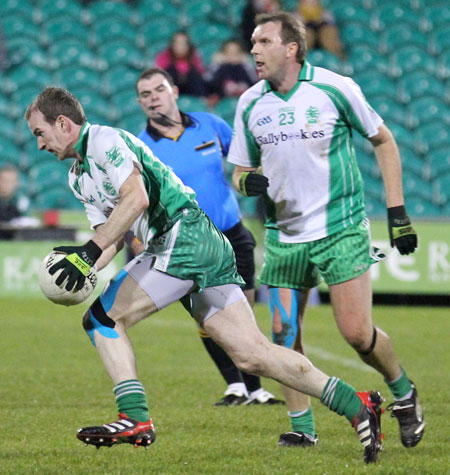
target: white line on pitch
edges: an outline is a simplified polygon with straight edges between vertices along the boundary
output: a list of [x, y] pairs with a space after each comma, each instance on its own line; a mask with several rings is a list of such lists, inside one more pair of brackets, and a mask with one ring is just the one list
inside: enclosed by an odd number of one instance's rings
[[319, 347], [305, 345], [306, 347], [307, 354], [326, 361], [331, 361], [336, 362], [344, 366], [349, 367], [360, 370], [366, 372], [376, 372], [373, 368], [355, 359], [344, 357], [339, 356], [335, 354], [329, 352]]
[[[339, 356], [319, 347], [306, 345], [307, 354], [322, 360], [336, 362], [346, 367], [354, 368], [355, 369], [366, 372], [375, 372], [375, 370], [369, 366], [357, 360], [355, 354], [355, 359]], [[150, 317], [152, 324], [159, 326], [176, 326], [179, 328], [195, 327], [195, 322], [186, 314], [186, 320], [182, 321], [178, 320], [175, 322], [169, 318]]]

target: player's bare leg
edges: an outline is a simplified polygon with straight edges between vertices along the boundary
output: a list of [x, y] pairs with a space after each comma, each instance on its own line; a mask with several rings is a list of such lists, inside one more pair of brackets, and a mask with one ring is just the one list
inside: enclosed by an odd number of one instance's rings
[[222, 346], [241, 370], [274, 379], [285, 385], [298, 391], [303, 391], [312, 396], [320, 398], [324, 387], [329, 378], [323, 373], [313, 366], [305, 356], [288, 349], [271, 343], [259, 330], [248, 302], [244, 299], [231, 304], [208, 319], [204, 325], [206, 331], [218, 344]]
[[[105, 337], [99, 332], [94, 333], [96, 348], [104, 365], [114, 384], [129, 379], [137, 379], [137, 374], [134, 350], [131, 342], [127, 334], [127, 329], [158, 310], [155, 305], [148, 296], [135, 282], [131, 277], [127, 277], [120, 287], [114, 304], [108, 312], [108, 316], [115, 322], [114, 330], [118, 333], [118, 338], [109, 338]], [[127, 297], [121, 298], [122, 295]]]
[[[260, 378], [250, 374], [243, 372], [241, 372], [245, 384], [248, 390], [251, 386], [256, 387], [253, 392], [249, 391], [248, 399], [242, 404], [247, 405], [285, 405], [285, 401], [278, 399], [272, 394], [264, 389], [261, 385]], [[255, 289], [242, 290], [253, 310], [255, 299]]]
[[356, 278], [346, 282], [330, 286], [330, 296], [336, 321], [340, 331], [349, 344], [356, 350], [362, 360], [382, 374], [396, 400], [391, 406], [392, 410], [392, 416], [397, 418], [399, 422], [401, 441], [405, 447], [413, 447], [419, 443], [424, 433], [425, 425], [415, 386], [409, 379], [399, 363], [389, 336], [381, 329], [373, 326], [372, 317], [372, 295], [370, 270]]
[[[286, 288], [270, 288], [270, 305], [272, 313], [272, 330], [273, 340], [276, 344], [290, 348], [300, 353], [305, 354], [302, 342], [303, 318], [309, 293], [308, 289], [302, 292]], [[302, 447], [313, 446], [317, 444], [317, 440], [314, 424], [314, 419], [308, 396], [282, 384], [281, 388], [285, 397], [292, 430], [280, 435], [279, 446], [293, 446]]]
[[[203, 329], [199, 327], [199, 331], [203, 344], [228, 385], [223, 397], [214, 405], [221, 407], [225, 406], [252, 405], [285, 405], [284, 401], [277, 399], [274, 395], [267, 391], [262, 387], [260, 377], [240, 371], [238, 369], [227, 354]], [[251, 307], [253, 307], [255, 298], [255, 291], [252, 287], [251, 289], [242, 290]]]
[[364, 459], [366, 463], [374, 462], [381, 447], [381, 435], [380, 420], [382, 399], [378, 392], [364, 393], [358, 393], [352, 388], [337, 378], [331, 378], [313, 366], [311, 362], [303, 355], [286, 348], [270, 343], [257, 327], [254, 317], [246, 300], [242, 299], [230, 305], [219, 311], [207, 320], [204, 325], [207, 332], [213, 338], [225, 349], [240, 369], [274, 379], [291, 388], [320, 399], [322, 403], [338, 414], [346, 416], [358, 433], [361, 442], [364, 446]]
[[370, 271], [367, 272], [349, 281], [330, 286], [330, 296], [334, 314], [339, 330], [348, 343], [357, 351], [361, 359], [381, 373], [389, 381], [396, 379], [401, 373], [401, 368], [398, 361], [391, 341], [388, 335], [377, 327], [376, 332], [376, 341], [374, 346], [367, 355], [367, 351], [370, 347], [373, 340], [374, 330], [372, 319], [372, 297]]
[[[120, 443], [129, 443], [147, 448], [154, 442], [156, 435], [152, 421], [149, 417], [144, 388], [138, 379], [134, 351], [127, 333], [128, 328], [157, 310], [156, 305], [131, 277], [127, 276], [119, 285], [117, 292], [112, 300], [111, 288], [102, 303], [98, 298], [83, 318], [86, 330], [97, 349], [103, 363], [115, 386], [114, 390], [119, 409], [119, 417], [117, 421], [99, 426], [86, 427], [78, 431], [77, 437], [82, 441], [97, 447], [114, 445]], [[105, 308], [109, 301], [111, 301], [111, 308]]]

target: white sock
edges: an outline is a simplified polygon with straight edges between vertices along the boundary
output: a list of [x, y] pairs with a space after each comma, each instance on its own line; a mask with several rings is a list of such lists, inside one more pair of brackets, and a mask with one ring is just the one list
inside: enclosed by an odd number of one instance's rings
[[225, 390], [225, 395], [228, 395], [233, 394], [237, 396], [241, 396], [243, 395], [247, 397], [248, 397], [248, 393], [245, 384], [242, 382], [238, 383], [233, 383], [229, 385], [228, 386], [226, 392]]
[[396, 401], [401, 401], [406, 400], [411, 398], [413, 394], [413, 390], [411, 388], [410, 392], [409, 392], [404, 396], [400, 398], [396, 399]]
[[250, 397], [251, 399], [255, 399], [259, 396], [265, 393], [265, 391], [262, 387], [250, 393]]

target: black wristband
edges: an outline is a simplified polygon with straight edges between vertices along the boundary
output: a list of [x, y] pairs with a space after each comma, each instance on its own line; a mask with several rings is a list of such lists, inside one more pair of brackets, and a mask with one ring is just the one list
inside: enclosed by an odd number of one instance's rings
[[93, 266], [98, 259], [101, 255], [102, 254], [102, 250], [93, 240], [89, 240], [83, 247], [84, 247], [84, 251], [82, 253], [83, 255], [81, 256], [85, 262], [92, 266]]
[[388, 216], [390, 218], [396, 218], [406, 216], [406, 210], [404, 205], [400, 205], [400, 206], [391, 207], [387, 208]]

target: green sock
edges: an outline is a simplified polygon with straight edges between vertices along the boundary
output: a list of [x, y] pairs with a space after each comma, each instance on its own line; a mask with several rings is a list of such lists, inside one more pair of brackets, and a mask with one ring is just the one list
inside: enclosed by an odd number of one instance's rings
[[351, 422], [353, 418], [360, 410], [362, 403], [354, 388], [335, 377], [331, 377], [328, 381], [323, 391], [320, 401], [330, 409], [340, 415], [343, 415]]
[[149, 418], [148, 408], [146, 398], [145, 391], [141, 383], [137, 380], [127, 380], [118, 384], [113, 390], [116, 396], [116, 400], [118, 407], [119, 413], [124, 413], [130, 418], [142, 422], [146, 422]]
[[412, 389], [411, 384], [405, 371], [402, 368], [402, 372], [400, 377], [395, 380], [390, 382], [385, 379], [385, 381], [389, 388], [395, 399], [399, 399], [402, 398], [409, 393]]
[[290, 418], [293, 431], [300, 431], [306, 434], [308, 434], [314, 437], [316, 436], [314, 418], [311, 406], [307, 410], [299, 412], [287, 412]]

